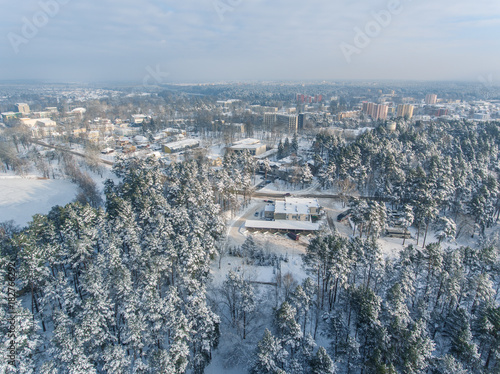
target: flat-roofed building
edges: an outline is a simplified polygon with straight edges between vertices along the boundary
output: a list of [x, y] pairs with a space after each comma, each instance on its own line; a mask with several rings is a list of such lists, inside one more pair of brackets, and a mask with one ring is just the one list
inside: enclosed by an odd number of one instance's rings
[[435, 94], [427, 94], [425, 99], [425, 103], [429, 105], [433, 105], [437, 103], [437, 95]]
[[195, 139], [187, 139], [185, 140], [168, 143], [163, 145], [163, 149], [164, 153], [175, 153], [194, 148], [199, 147], [200, 143], [200, 141]]
[[267, 112], [269, 113], [264, 113], [263, 121], [264, 127], [267, 130], [271, 130], [277, 122], [277, 113], [275, 112]]
[[362, 111], [366, 114], [370, 116], [373, 120], [383, 120], [387, 119], [387, 116], [389, 108], [388, 105], [372, 103], [373, 102], [364, 102], [363, 105]]
[[306, 221], [311, 221], [313, 216], [319, 216], [321, 207], [316, 199], [296, 198], [285, 198], [285, 201], [277, 201], [275, 205], [274, 216], [274, 220], [283, 220]]
[[26, 103], [16, 103], [15, 106], [17, 112], [24, 114], [28, 114], [30, 113], [30, 109], [28, 104]]
[[136, 115], [132, 115], [132, 118], [131, 123], [134, 124], [140, 124], [144, 123], [144, 122], [147, 118], [147, 116], [142, 114], [134, 114]]
[[260, 140], [249, 138], [236, 142], [230, 147], [228, 149], [231, 151], [240, 153], [246, 151], [248, 151], [251, 155], [256, 156], [260, 155], [266, 152], [267, 148], [266, 145], [261, 143]]
[[288, 128], [289, 133], [293, 134], [297, 132], [298, 130], [298, 116], [296, 115], [282, 114], [278, 114], [276, 118], [277, 125], [281, 125]]
[[245, 228], [249, 230], [258, 230], [281, 231], [304, 232], [314, 232], [320, 230], [320, 224], [306, 221], [287, 221], [283, 220], [279, 221], [252, 220], [251, 220], [247, 220], [245, 223]]
[[22, 114], [17, 112], [2, 112], [1, 115], [4, 120], [10, 120], [14, 119], [19, 118], [23, 115]]

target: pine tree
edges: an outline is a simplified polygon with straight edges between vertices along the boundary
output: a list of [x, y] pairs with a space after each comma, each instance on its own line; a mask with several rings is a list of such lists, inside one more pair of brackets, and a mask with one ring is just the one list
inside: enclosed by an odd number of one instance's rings
[[286, 158], [286, 154], [284, 146], [281, 140], [280, 141], [278, 145], [278, 148], [277, 157], [279, 160], [284, 158], [285, 156]]
[[290, 349], [291, 357], [293, 358], [295, 352], [300, 345], [301, 340], [303, 336], [300, 326], [295, 319], [296, 312], [295, 308], [291, 307], [289, 303], [285, 301], [281, 304], [280, 308], [276, 311], [275, 318], [275, 324], [278, 334], [278, 338], [280, 338], [283, 347]]
[[313, 175], [308, 165], [306, 164], [302, 169], [302, 173], [301, 182], [303, 186], [311, 183], [313, 179]]
[[274, 337], [270, 331], [267, 328], [261, 341], [259, 341], [256, 352], [256, 356], [253, 364], [250, 370], [250, 374], [274, 374], [282, 372], [284, 364], [287, 360], [288, 354], [283, 348], [279, 340]]
[[310, 374], [333, 374], [336, 372], [334, 363], [324, 348], [320, 347], [311, 362], [311, 369]]

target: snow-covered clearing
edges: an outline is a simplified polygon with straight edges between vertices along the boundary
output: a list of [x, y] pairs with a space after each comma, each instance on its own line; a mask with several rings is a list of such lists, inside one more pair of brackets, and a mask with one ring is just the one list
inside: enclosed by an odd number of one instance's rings
[[0, 176], [0, 222], [14, 220], [16, 224], [23, 226], [30, 222], [33, 215], [38, 214], [47, 214], [54, 205], [65, 205], [70, 202], [75, 198], [77, 191], [77, 186], [69, 181], [65, 180], [46, 180], [35, 177]]

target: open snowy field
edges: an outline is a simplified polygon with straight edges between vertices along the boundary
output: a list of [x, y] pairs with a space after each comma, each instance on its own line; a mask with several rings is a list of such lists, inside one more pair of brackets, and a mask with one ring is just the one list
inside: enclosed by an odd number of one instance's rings
[[0, 222], [14, 220], [16, 224], [23, 226], [27, 224], [35, 214], [47, 214], [54, 205], [65, 205], [70, 202], [75, 198], [77, 191], [77, 186], [66, 180], [45, 180], [34, 177], [0, 176]]

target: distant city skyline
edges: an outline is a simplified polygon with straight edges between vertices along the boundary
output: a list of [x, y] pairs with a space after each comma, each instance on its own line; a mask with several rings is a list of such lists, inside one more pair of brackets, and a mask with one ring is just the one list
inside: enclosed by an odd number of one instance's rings
[[83, 3], [70, 0], [28, 0], [21, 3], [3, 1], [4, 18], [0, 26], [0, 80], [36, 79], [63, 82], [130, 81], [145, 85], [227, 81], [384, 80], [470, 81], [498, 86], [500, 78], [500, 40], [500, 8], [497, 2], [482, 0], [474, 2], [444, 0], [439, 2], [427, 0], [416, 1], [406, 0], [340, 2], [277, 0], [271, 3], [263, 0], [215, 0], [184, 2], [146, 0], [140, 3], [129, 0], [93, 0]]

